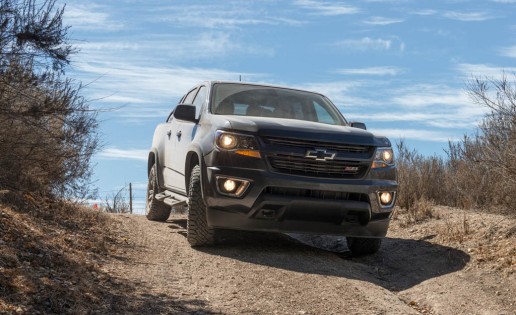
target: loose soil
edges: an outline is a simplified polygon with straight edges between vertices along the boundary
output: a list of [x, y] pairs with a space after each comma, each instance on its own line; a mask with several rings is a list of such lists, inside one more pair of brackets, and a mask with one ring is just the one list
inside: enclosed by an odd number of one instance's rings
[[[87, 222], [95, 222], [92, 217], [73, 227], [55, 223], [59, 218], [49, 221], [33, 214], [0, 206], [0, 276], [0, 314], [22, 313], [119, 314], [501, 314], [516, 315], [516, 220], [504, 216], [435, 206], [435, 218], [405, 226], [402, 214], [397, 215], [379, 253], [368, 257], [354, 257], [347, 249], [345, 238], [340, 237], [274, 234], [225, 231], [221, 242], [213, 247], [192, 249], [185, 239], [185, 215], [173, 213], [166, 223], [150, 222], [143, 216], [125, 214], [94, 217], [105, 222], [99, 230]], [[96, 235], [97, 241], [88, 245], [87, 240]], [[8, 227], [13, 224], [21, 224], [16, 231]], [[18, 230], [22, 230], [22, 238], [15, 237]], [[96, 244], [104, 244], [102, 248], [96, 248]]]

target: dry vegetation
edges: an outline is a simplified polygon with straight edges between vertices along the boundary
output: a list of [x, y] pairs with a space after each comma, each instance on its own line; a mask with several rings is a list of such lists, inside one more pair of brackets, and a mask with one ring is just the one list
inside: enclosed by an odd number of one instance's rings
[[[425, 240], [437, 244], [447, 246], [461, 250], [471, 256], [471, 263], [465, 268], [485, 268], [500, 271], [507, 275], [516, 273], [516, 218], [502, 214], [487, 213], [478, 209], [463, 210], [444, 206], [436, 206], [428, 203], [423, 206], [432, 213], [433, 219], [428, 218], [415, 222], [411, 220], [412, 215], [408, 211], [398, 210], [391, 227], [389, 234], [414, 239]], [[418, 208], [414, 207], [412, 212], [418, 212]]]
[[83, 314], [92, 309], [92, 304], [104, 314], [114, 310], [112, 305], [120, 304], [115, 299], [123, 299], [127, 288], [114, 285], [112, 277], [100, 271], [99, 266], [104, 262], [114, 246], [124, 246], [124, 238], [117, 233], [116, 227], [106, 214], [81, 208], [66, 202], [57, 202], [46, 199], [42, 200], [30, 194], [20, 194], [5, 190], [0, 192], [0, 314], [11, 313], [38, 314]]
[[450, 142], [447, 152], [447, 157], [435, 156], [426, 157], [406, 147], [402, 140], [397, 144], [400, 191], [397, 204], [408, 211], [416, 220], [433, 215], [423, 205], [427, 202], [466, 209], [474, 208], [516, 216], [516, 204], [514, 200], [516, 191], [516, 74], [509, 79], [504, 73], [500, 79], [472, 80], [467, 87], [474, 103], [480, 104], [490, 109], [480, 125], [477, 134], [465, 137], [457, 143]]
[[88, 194], [88, 184], [91, 174], [90, 159], [98, 146], [96, 112], [89, 108], [88, 104], [80, 94], [80, 86], [65, 76], [65, 69], [74, 50], [68, 42], [67, 33], [68, 27], [61, 25], [65, 8], [57, 8], [54, 0], [41, 1], [31, 0], [1, 0], [0, 5], [0, 187], [21, 191], [37, 192], [42, 195], [60, 198], [83, 197]]

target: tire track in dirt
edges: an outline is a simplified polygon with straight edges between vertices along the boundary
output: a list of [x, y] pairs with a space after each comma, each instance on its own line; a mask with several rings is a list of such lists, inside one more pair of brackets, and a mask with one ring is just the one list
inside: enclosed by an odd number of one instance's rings
[[470, 258], [466, 253], [453, 248], [430, 243], [425, 240], [394, 238], [386, 239], [380, 253], [367, 257], [353, 257], [347, 249], [344, 238], [324, 236], [288, 235], [226, 231], [222, 234], [222, 242], [212, 247], [192, 249], [185, 239], [185, 216], [173, 214], [166, 223], [149, 222], [145, 217], [124, 215], [117, 218], [127, 231], [131, 244], [120, 259], [107, 266], [110, 272], [130, 283], [134, 283], [141, 300], [149, 299], [149, 314], [161, 313], [228, 314], [470, 314], [510, 314], [510, 306], [493, 297], [496, 293], [488, 294], [482, 291], [489, 290], [493, 277], [482, 280], [481, 274], [471, 275], [464, 269]]

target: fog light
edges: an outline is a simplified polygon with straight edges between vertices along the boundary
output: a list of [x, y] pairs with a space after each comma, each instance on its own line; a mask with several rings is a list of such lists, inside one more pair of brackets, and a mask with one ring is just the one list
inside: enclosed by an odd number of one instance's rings
[[236, 185], [235, 181], [228, 179], [226, 181], [225, 179], [223, 186], [227, 193], [228, 192], [233, 192], [235, 190], [236, 186]]
[[396, 193], [391, 191], [392, 192], [385, 191], [377, 192], [377, 194], [379, 202], [381, 208], [388, 208], [393, 206]]
[[232, 178], [217, 176], [216, 179], [218, 192], [223, 195], [227, 195], [233, 197], [241, 197], [250, 185], [250, 181], [248, 180], [236, 178]]
[[381, 202], [383, 205], [387, 205], [391, 203], [392, 199], [392, 197], [391, 193], [387, 192], [383, 192], [382, 194], [381, 192], [380, 198]]

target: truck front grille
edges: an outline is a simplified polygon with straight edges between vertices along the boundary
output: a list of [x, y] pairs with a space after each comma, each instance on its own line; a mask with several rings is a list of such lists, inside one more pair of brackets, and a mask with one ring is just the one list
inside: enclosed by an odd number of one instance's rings
[[270, 137], [266, 137], [265, 141], [271, 144], [293, 147], [308, 148], [326, 148], [324, 149], [340, 152], [365, 153], [373, 154], [375, 148], [370, 146], [357, 145], [353, 145], [330, 142], [307, 140], [294, 139], [288, 138]]
[[291, 154], [269, 154], [268, 158], [271, 165], [277, 171], [290, 174], [317, 177], [352, 179], [363, 177], [367, 171], [369, 163], [344, 160], [333, 160], [321, 161], [303, 156]]

